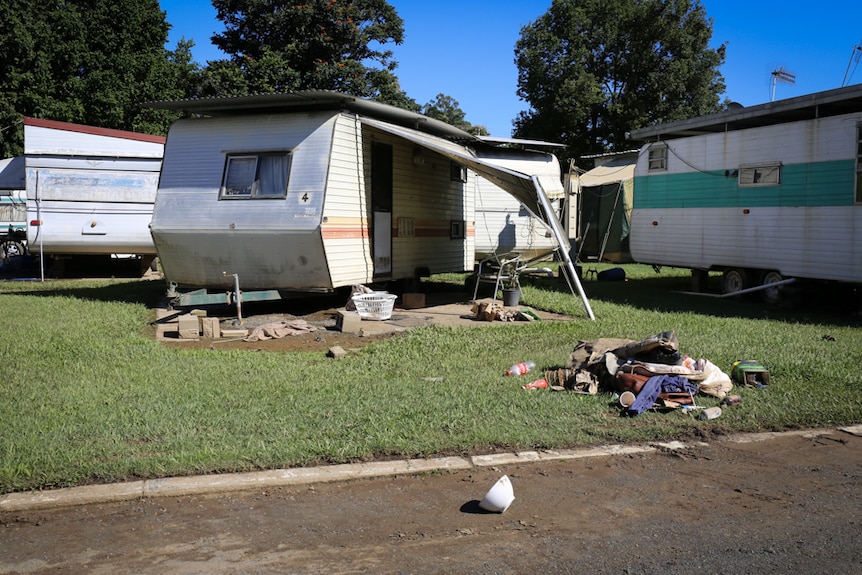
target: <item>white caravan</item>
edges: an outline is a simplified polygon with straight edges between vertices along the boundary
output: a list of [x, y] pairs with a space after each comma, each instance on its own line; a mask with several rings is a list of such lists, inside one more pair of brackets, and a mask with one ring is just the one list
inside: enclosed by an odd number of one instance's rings
[[165, 137], [25, 117], [24, 124], [27, 212], [27, 239], [30, 253], [44, 256], [133, 254], [151, 260], [156, 253], [149, 231], [164, 146]]
[[641, 150], [635, 172], [630, 248], [634, 260], [643, 263], [692, 268], [695, 286], [702, 285], [707, 270], [723, 271], [723, 292], [736, 293], [746, 289], [762, 289], [767, 299], [777, 299], [782, 280], [799, 278], [862, 283], [862, 84], [746, 108], [736, 107], [725, 112], [632, 131], [631, 139], [647, 142]]

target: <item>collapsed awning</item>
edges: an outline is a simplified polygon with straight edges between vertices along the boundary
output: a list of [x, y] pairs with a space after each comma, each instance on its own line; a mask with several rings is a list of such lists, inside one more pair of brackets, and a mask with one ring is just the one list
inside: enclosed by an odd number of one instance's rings
[[464, 165], [481, 176], [497, 185], [512, 195], [537, 217], [543, 221], [546, 221], [538, 202], [536, 190], [529, 175], [524, 174], [479, 158], [467, 147], [447, 140], [389, 123], [365, 117], [360, 117], [361, 122], [377, 129], [400, 137], [445, 156], [456, 162]]
[[482, 177], [492, 182], [516, 198], [532, 215], [545, 223], [551, 230], [559, 247], [558, 252], [563, 264], [567, 269], [569, 278], [573, 281], [590, 319], [596, 319], [579, 280], [570, 256], [571, 245], [562, 225], [556, 215], [538, 177], [522, 173], [493, 163], [488, 160], [479, 158], [467, 147], [441, 138], [382, 121], [360, 116], [360, 121], [364, 124], [384, 132], [392, 134], [447, 157], [453, 161], [462, 164]]

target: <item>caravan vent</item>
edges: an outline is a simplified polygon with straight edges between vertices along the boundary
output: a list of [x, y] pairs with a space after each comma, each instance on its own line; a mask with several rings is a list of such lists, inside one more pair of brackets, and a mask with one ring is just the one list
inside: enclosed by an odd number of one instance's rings
[[415, 237], [415, 219], [407, 217], [398, 217], [397, 220], [397, 229], [398, 237]]

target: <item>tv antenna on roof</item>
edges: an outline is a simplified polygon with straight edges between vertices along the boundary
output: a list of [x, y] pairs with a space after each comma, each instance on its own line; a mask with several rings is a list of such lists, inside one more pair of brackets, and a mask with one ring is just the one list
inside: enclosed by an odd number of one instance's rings
[[[861, 57], [862, 57], [862, 40], [860, 40], [860, 43], [852, 48], [850, 59], [842, 82], [842, 87], [846, 86], [848, 80], [852, 77], [853, 73], [858, 65]], [[850, 71], [850, 66], [855, 60], [855, 64], [853, 67], [853, 72]]]
[[779, 81], [784, 83], [795, 84], [796, 76], [792, 73], [782, 67], [778, 67], [771, 73], [772, 77], [772, 90], [771, 101], [774, 101], [775, 97], [776, 86]]

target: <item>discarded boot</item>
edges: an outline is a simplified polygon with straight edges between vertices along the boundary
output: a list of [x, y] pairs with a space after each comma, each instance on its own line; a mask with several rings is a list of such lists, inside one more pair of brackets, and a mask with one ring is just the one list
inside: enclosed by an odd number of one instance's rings
[[561, 387], [569, 391], [573, 391], [593, 395], [597, 394], [598, 390], [598, 378], [590, 372], [585, 370], [577, 370], [566, 368], [559, 368], [551, 370], [544, 371], [544, 378], [552, 388]]

